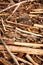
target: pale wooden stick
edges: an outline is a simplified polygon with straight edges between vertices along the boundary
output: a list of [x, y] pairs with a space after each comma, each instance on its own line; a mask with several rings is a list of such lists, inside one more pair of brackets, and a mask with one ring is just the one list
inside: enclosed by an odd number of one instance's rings
[[37, 29], [38, 27], [28, 25], [20, 23], [15, 23], [11, 21], [6, 20], [7, 23], [20, 26], [24, 27], [33, 28]]
[[23, 1], [12, 5], [0, 11], [1, 14], [3, 12], [16, 6], [20, 3], [22, 4], [30, 1], [35, 1], [33, 0], [27, 0], [29, 1], [25, 0], [27, 1]]
[[7, 46], [5, 42], [3, 41], [1, 37], [0, 38], [0, 39], [2, 42], [5, 48], [10, 55], [13, 59], [16, 65], [20, 65], [19, 64], [16, 58], [15, 59], [15, 55], [12, 54], [10, 50]]
[[43, 61], [43, 59], [41, 57], [37, 56], [36, 56], [39, 60]]
[[43, 25], [38, 24], [34, 24], [35, 27], [43, 28]]
[[16, 56], [16, 58], [19, 62], [20, 61], [29, 65], [33, 65], [33, 64], [21, 58]]
[[[25, 3], [27, 1], [21, 1], [23, 2], [19, 2], [19, 3], [10, 16], [9, 15], [7, 19], [11, 17], [17, 10], [21, 4]], [[32, 1], [33, 0], [31, 0], [31, 1]]]
[[[26, 47], [22, 47], [18, 46], [7, 45], [7, 47], [8, 47], [10, 51], [14, 53], [15, 52], [20, 52], [30, 54], [39, 55], [43, 55], [43, 49], [35, 49]], [[4, 50], [2, 49], [7, 50], [2, 46], [4, 45], [0, 45], [0, 51]]]
[[38, 15], [33, 14], [29, 14], [30, 17], [34, 17], [38, 18], [36, 17], [43, 19], [43, 15], [42, 17]]
[[18, 5], [14, 10], [11, 15], [9, 15], [7, 19], [8, 19], [16, 12], [20, 5], [20, 2]]
[[40, 65], [34, 61], [31, 57], [31, 56], [27, 54], [26, 57], [27, 59], [35, 65]]
[[14, 1], [13, 0], [9, 0], [10, 3], [14, 3]]
[[37, 15], [29, 14], [30, 17], [37, 17]]
[[26, 31], [16, 27], [16, 31], [17, 30], [23, 33], [30, 34], [36, 36], [43, 37], [42, 35], [33, 33], [31, 32]]
[[43, 47], [43, 44], [39, 44], [33, 43], [27, 43], [19, 42], [15, 42], [12, 44], [20, 46], [31, 47], [38, 48], [39, 47]]
[[[15, 42], [14, 39], [10, 39], [5, 37], [4, 38], [2, 37], [2, 38], [5, 42], [8, 42], [5, 44], [18, 45], [18, 46], [24, 46], [24, 47], [33, 47], [33, 48], [40, 48], [40, 47], [43, 47], [43, 44], [38, 44], [38, 43]], [[9, 42], [9, 43], [8, 43]]]
[[30, 12], [30, 14], [43, 14], [43, 10], [41, 13], [41, 11], [39, 12]]
[[1, 17], [3, 27], [4, 31], [7, 31], [5, 27], [3, 19]]
[[11, 63], [4, 59], [5, 58], [0, 57], [0, 62], [1, 62], [5, 65], [13, 65]]
[[43, 11], [43, 9], [31, 9], [34, 11]]
[[[20, 61], [29, 65], [33, 65], [33, 64], [29, 62], [22, 58], [15, 56], [15, 58], [19, 61]], [[5, 53], [6, 54], [8, 55], [7, 52], [4, 51], [5, 52], [3, 53], [3, 51], [1, 51], [3, 54]], [[8, 60], [9, 58], [10, 57], [5, 58]], [[18, 53], [13, 53], [15, 55]], [[6, 55], [5, 54], [5, 56], [6, 56]]]
[[40, 65], [34, 61], [31, 57], [31, 56], [27, 54], [26, 57], [27, 59], [35, 65]]
[[0, 16], [8, 16], [10, 14], [6, 13], [2, 13], [1, 15], [0, 13]]
[[[20, 3], [15, 3], [17, 4], [14, 4], [0, 11], [1, 14], [3, 12], [14, 7], [18, 5]], [[19, 2], [22, 3], [26, 3], [28, 1], [21, 1], [23, 2]]]

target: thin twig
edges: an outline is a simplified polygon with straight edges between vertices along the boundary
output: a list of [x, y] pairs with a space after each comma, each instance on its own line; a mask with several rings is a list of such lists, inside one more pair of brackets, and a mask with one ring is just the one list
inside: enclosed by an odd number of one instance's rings
[[34, 11], [43, 11], [43, 9], [39, 8], [40, 9], [31, 9]]
[[14, 3], [14, 1], [13, 0], [9, 0], [10, 3]]
[[30, 14], [43, 14], [43, 10], [42, 12], [30, 12]]
[[39, 60], [43, 61], [43, 59], [41, 57], [37, 56], [36, 56]]
[[31, 57], [31, 56], [27, 54], [26, 57], [27, 59], [35, 65], [40, 65], [34, 61]]
[[16, 12], [20, 5], [20, 2], [18, 5], [14, 10], [11, 15], [9, 15], [7, 19], [8, 19]]
[[27, 64], [29, 65], [33, 65], [33, 64], [21, 58], [16, 56], [17, 60]]
[[38, 24], [34, 24], [34, 26], [41, 28], [43, 28], [43, 25]]
[[26, 31], [16, 27], [16, 31], [17, 30], [23, 33], [30, 34], [36, 36], [43, 37], [42, 35], [33, 33], [31, 32]]
[[23, 1], [12, 5], [0, 11], [1, 14], [3, 12], [16, 6], [20, 3], [22, 4], [30, 1], [35, 1], [33, 0], [27, 0], [29, 1], [25, 0], [27, 1]]
[[4, 24], [4, 21], [1, 17], [3, 27], [4, 31], [7, 31]]
[[19, 42], [15, 42], [12, 44], [20, 46], [31, 47], [35, 48], [42, 47], [43, 47], [43, 44], [39, 44], [33, 43], [27, 43]]
[[16, 64], [16, 65], [20, 65], [19, 64], [17, 60], [13, 54], [11, 53], [6, 44], [2, 39], [0, 36], [0, 39], [2, 42], [5, 48], [10, 55], [13, 59]]
[[0, 13], [0, 16], [8, 16], [10, 14], [6, 13], [2, 13], [1, 15]]
[[[18, 5], [20, 3], [15, 3], [17, 4], [14, 4], [0, 11], [1, 14], [3, 12], [14, 7]], [[28, 1], [21, 1], [23, 2], [19, 2], [22, 3], [26, 3]]]
[[1, 57], [0, 58], [0, 62], [1, 62], [5, 65], [12, 65], [10, 62]]
[[[7, 45], [7, 46], [10, 50], [10, 51], [14, 53], [14, 52], [18, 52], [30, 54], [39, 55], [43, 55], [43, 49], [35, 49], [26, 47], [16, 46], [11, 45]], [[2, 46], [4, 45], [0, 45], [0, 51], [4, 50], [2, 49], [7, 50]]]

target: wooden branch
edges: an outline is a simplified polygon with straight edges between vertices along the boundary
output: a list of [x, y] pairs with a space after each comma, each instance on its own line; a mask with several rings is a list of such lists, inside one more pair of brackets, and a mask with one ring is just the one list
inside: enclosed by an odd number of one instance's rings
[[[20, 61], [29, 65], [33, 65], [33, 64], [22, 58], [15, 56], [15, 58], [19, 61]], [[4, 54], [5, 53], [6, 54], [8, 55], [7, 52], [4, 51], [4, 53], [3, 52], [3, 51], [0, 52]], [[5, 58], [8, 60], [9, 58], [10, 57]], [[13, 53], [15, 55], [18, 53]]]
[[[43, 44], [36, 43], [32, 43], [20, 42], [15, 42], [14, 39], [9, 39], [5, 37], [6, 38], [2, 38], [6, 43], [7, 44], [20, 46], [29, 47], [38, 48], [43, 47]], [[8, 42], [9, 42], [9, 43], [8, 44]]]
[[6, 13], [3, 13], [1, 14], [0, 12], [0, 16], [8, 16], [10, 14]]
[[41, 28], [43, 28], [43, 25], [38, 24], [34, 24], [34, 26]]
[[19, 62], [20, 61], [29, 65], [33, 65], [33, 64], [21, 58], [16, 56], [16, 58]]
[[34, 61], [31, 57], [31, 56], [27, 54], [26, 57], [27, 59], [35, 65], [40, 65]]
[[34, 14], [29, 14], [30, 19], [32, 17], [38, 18], [37, 17], [41, 19], [43, 19], [43, 16], [41, 16]]
[[43, 59], [41, 57], [37, 56], [36, 56], [39, 60], [43, 61]]
[[37, 17], [37, 15], [29, 14], [30, 17]]
[[13, 11], [11, 15], [9, 15], [7, 19], [8, 19], [16, 12], [19, 7], [21, 3], [19, 3]]
[[12, 0], [8, 0], [9, 2], [13, 4], [15, 2]]
[[[14, 7], [18, 5], [20, 3], [15, 3], [17, 4], [14, 4], [10, 6], [9, 6], [6, 8], [0, 11], [1, 14], [3, 12]], [[28, 1], [21, 1], [23, 2], [19, 2], [22, 3], [26, 3]]]
[[13, 65], [11, 63], [4, 59], [5, 58], [0, 57], [0, 62], [1, 62], [5, 65]]
[[[36, 43], [32, 43], [20, 42], [15, 42], [14, 39], [10, 39], [5, 37], [6, 38], [1, 38], [7, 43], [5, 44], [15, 45], [28, 47], [38, 48], [43, 47], [43, 44]], [[8, 42], [9, 42], [9, 43], [8, 44]]]
[[1, 14], [3, 12], [16, 6], [20, 3], [22, 4], [28, 2], [33, 1], [35, 0], [25, 0], [27, 1], [23, 1], [12, 5], [0, 11]]
[[7, 46], [5, 42], [4, 42], [1, 37], [0, 35], [0, 40], [1, 40], [5, 48], [10, 55], [14, 61], [16, 65], [20, 65], [19, 64], [16, 58], [15, 59], [15, 55], [12, 54], [10, 50]]
[[43, 44], [39, 44], [33, 43], [27, 43], [19, 42], [15, 42], [12, 44], [20, 46], [31, 47], [38, 48], [39, 47], [43, 47]]
[[33, 28], [37, 29], [37, 27], [24, 24], [20, 23], [14, 23], [11, 21], [6, 20], [6, 23], [15, 25], [24, 27]]
[[31, 9], [34, 11], [43, 11], [43, 9]]
[[2, 23], [2, 24], [4, 31], [7, 31], [5, 27], [3, 19], [1, 17]]
[[30, 12], [30, 14], [43, 14], [43, 12]]
[[26, 31], [16, 27], [16, 31], [17, 30], [23, 33], [30, 34], [36, 36], [43, 37], [42, 35], [33, 33], [31, 32]]
[[[11, 52], [20, 52], [30, 54], [39, 55], [43, 55], [43, 49], [35, 49], [26, 47], [22, 47], [18, 46], [7, 45], [7, 46]], [[0, 51], [4, 50], [2, 49], [7, 50], [2, 46], [4, 45], [0, 45]]]
[[[10, 3], [8, 3], [2, 2], [4, 3], [0, 2], [0, 5], [8, 5]], [[11, 2], [10, 4], [12, 4]]]

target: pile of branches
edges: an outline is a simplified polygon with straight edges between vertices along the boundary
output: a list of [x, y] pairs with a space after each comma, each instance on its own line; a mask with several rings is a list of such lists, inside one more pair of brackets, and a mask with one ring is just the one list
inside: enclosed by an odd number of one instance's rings
[[0, 65], [43, 65], [43, 7], [42, 0], [38, 1], [40, 0], [0, 0]]

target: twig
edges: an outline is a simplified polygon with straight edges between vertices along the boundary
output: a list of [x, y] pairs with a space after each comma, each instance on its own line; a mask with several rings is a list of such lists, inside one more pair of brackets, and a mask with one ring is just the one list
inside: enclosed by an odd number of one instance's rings
[[19, 7], [20, 6], [20, 2], [18, 5], [14, 10], [11, 15], [9, 15], [7, 19], [9, 19], [16, 11]]
[[34, 61], [31, 57], [31, 56], [27, 54], [26, 57], [27, 59], [35, 65], [40, 65]]
[[27, 64], [29, 65], [33, 65], [33, 64], [21, 58], [16, 56], [17, 60]]
[[7, 31], [5, 27], [3, 19], [1, 17], [3, 27], [4, 31]]
[[[10, 3], [8, 3], [2, 2], [4, 3], [0, 2], [1, 5], [8, 5]], [[10, 4], [12, 4], [11, 2]]]
[[13, 0], [9, 0], [10, 3], [14, 3], [14, 1]]
[[27, 1], [23, 1], [12, 5], [0, 11], [0, 13], [1, 13], [7, 10], [16, 6], [21, 3], [21, 4], [31, 1], [35, 1], [33, 0], [27, 0], [29, 1], [25, 0]]
[[6, 20], [6, 23], [15, 25], [24, 27], [33, 28], [37, 29], [37, 27], [24, 24], [20, 23], [15, 23], [11, 21]]
[[[15, 3], [17, 4], [14, 4], [0, 11], [0, 13], [4, 12], [5, 11], [18, 5], [20, 3]], [[21, 1], [23, 2], [19, 2], [22, 3], [26, 3], [28, 1]]]
[[16, 65], [20, 65], [19, 64], [17, 60], [14, 55], [10, 52], [10, 50], [2, 39], [0, 36], [0, 39], [2, 42], [5, 48], [10, 55], [13, 59]]
[[[2, 39], [7, 42], [6, 44], [15, 45], [21, 46], [28, 47], [38, 48], [43, 47], [43, 44], [32, 43], [28, 43], [20, 42], [15, 42], [14, 39], [10, 39], [5, 37], [3, 38]], [[9, 42], [10, 43], [8, 43], [8, 42]]]
[[4, 59], [5, 58], [0, 57], [0, 62], [1, 62], [5, 65], [13, 65], [11, 63]]
[[4, 35], [4, 33], [1, 27], [0, 30]]
[[30, 34], [36, 36], [43, 37], [42, 35], [38, 34], [37, 34], [30, 32], [24, 30], [20, 30], [22, 29], [16, 27], [16, 31], [17, 30], [23, 33]]
[[12, 44], [20, 46], [31, 47], [35, 48], [42, 47], [43, 47], [43, 44], [31, 43], [27, 43], [19, 42], [15, 42]]
[[37, 15], [29, 14], [30, 17], [37, 17]]
[[1, 15], [0, 13], [0, 16], [8, 16], [10, 14], [6, 13], [2, 13]]
[[43, 16], [41, 16], [33, 14], [29, 14], [30, 17], [36, 17], [37, 19], [37, 17], [41, 19], [43, 19]]
[[30, 14], [43, 14], [43, 12], [30, 12]]
[[43, 61], [43, 59], [41, 57], [37, 56], [36, 56], [39, 60]]
[[[9, 15], [7, 19], [11, 17], [17, 10], [21, 4], [25, 3], [27, 1], [22, 1], [24, 2], [19, 2], [19, 3], [10, 16]], [[31, 1], [32, 1], [33, 0], [31, 0]]]
[[[25, 47], [15, 46], [11, 45], [7, 45], [7, 49], [8, 47], [12, 53], [13, 52], [14, 54], [14, 52], [18, 52], [30, 54], [39, 55], [43, 55], [43, 49], [36, 49]], [[4, 50], [2, 49], [7, 50], [2, 46], [4, 45], [0, 45], [0, 51]]]
[[34, 26], [41, 28], [43, 28], [43, 25], [38, 24], [34, 24]]
[[27, 27], [31, 27], [29, 25], [18, 23], [14, 23], [11, 21], [6, 20], [7, 23], [20, 26]]
[[31, 9], [34, 11], [43, 11], [43, 9]]

